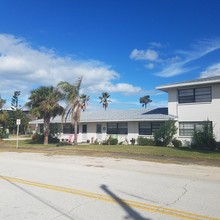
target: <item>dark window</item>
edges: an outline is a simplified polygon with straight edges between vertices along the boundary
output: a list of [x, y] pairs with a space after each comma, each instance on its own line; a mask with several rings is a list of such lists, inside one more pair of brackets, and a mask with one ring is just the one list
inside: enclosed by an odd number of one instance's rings
[[139, 135], [152, 135], [154, 131], [159, 129], [162, 124], [164, 124], [164, 122], [139, 122]]
[[202, 131], [204, 129], [204, 125], [207, 123], [208, 125], [212, 127], [212, 122], [208, 121], [209, 122], [204, 122], [204, 121], [202, 122], [180, 122], [179, 125], [179, 135], [182, 136], [193, 136], [193, 135], [196, 130], [198, 131]]
[[127, 123], [118, 123], [118, 134], [127, 134], [127, 132], [128, 134]]
[[211, 102], [212, 98], [212, 94], [211, 87], [201, 87], [199, 88], [181, 89], [178, 90], [178, 97], [179, 103], [186, 103], [203, 102]]
[[128, 133], [127, 124], [128, 123], [108, 123], [107, 126], [107, 134], [126, 134]]
[[96, 133], [102, 133], [101, 128], [101, 124], [97, 124], [96, 127]]
[[64, 124], [63, 125], [63, 133], [66, 134], [70, 134], [74, 133], [74, 131], [73, 127], [70, 123], [66, 123]]
[[87, 124], [83, 124], [82, 127], [82, 133], [87, 133]]
[[139, 125], [139, 134], [142, 135], [151, 135], [152, 134], [151, 123], [149, 122], [140, 122]]
[[[74, 132], [74, 128], [70, 123], [67, 123], [63, 124], [63, 133], [66, 134], [73, 134]], [[77, 128], [77, 133], [79, 133], [79, 126], [77, 126], [78, 130]]]

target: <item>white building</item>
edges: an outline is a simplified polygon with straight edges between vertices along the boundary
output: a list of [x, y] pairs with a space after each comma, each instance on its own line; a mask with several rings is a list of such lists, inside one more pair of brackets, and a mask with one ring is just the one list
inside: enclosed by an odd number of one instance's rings
[[[140, 136], [144, 136], [153, 137], [152, 135], [153, 131], [159, 128], [161, 124], [170, 119], [174, 119], [176, 118], [168, 114], [168, 108], [159, 108], [155, 109], [147, 109], [125, 110], [99, 110], [94, 112], [88, 111], [82, 112], [79, 126], [78, 137], [78, 142], [88, 142], [92, 143], [97, 140], [99, 142], [106, 140], [110, 135], [117, 138], [119, 143], [127, 140], [129, 143], [132, 138], [136, 139]], [[61, 116], [58, 116], [51, 120], [52, 125], [57, 128], [57, 132], [61, 134], [60, 139], [69, 140], [73, 141], [74, 135], [74, 129], [71, 125], [69, 120], [67, 118], [67, 123], [61, 125]], [[43, 120], [42, 119], [29, 122], [32, 124], [38, 124], [38, 127], [42, 133], [43, 131]]]
[[190, 81], [172, 84], [157, 87], [157, 89], [164, 91], [168, 93], [168, 113], [176, 117], [177, 118], [178, 134], [178, 138], [184, 140], [191, 140], [191, 137], [195, 129], [199, 128], [207, 119], [212, 126], [217, 141], [220, 141], [220, 76], [214, 76], [216, 77], [203, 78]]
[[[203, 78], [190, 81], [166, 85], [157, 87], [157, 89], [168, 93], [168, 108], [147, 109], [125, 110], [103, 110], [92, 112], [88, 111], [82, 112], [81, 117], [78, 134], [78, 142], [88, 142], [93, 143], [95, 140], [100, 141], [106, 140], [110, 135], [116, 137], [120, 143], [128, 139], [129, 144], [132, 138], [136, 139], [140, 136], [152, 137], [153, 132], [160, 127], [161, 124], [171, 119], [175, 120], [178, 128], [177, 138], [186, 141], [191, 141], [192, 133], [197, 129], [201, 128], [201, 125], [208, 122], [213, 128], [216, 139], [220, 142], [220, 76], [214, 76], [216, 77]], [[57, 132], [61, 134], [60, 138], [67, 140], [73, 139], [73, 128], [68, 120], [66, 124], [61, 125], [61, 117], [57, 117], [51, 121], [52, 124], [56, 124]], [[43, 120], [36, 120], [29, 123], [31, 124], [39, 124], [42, 129]]]

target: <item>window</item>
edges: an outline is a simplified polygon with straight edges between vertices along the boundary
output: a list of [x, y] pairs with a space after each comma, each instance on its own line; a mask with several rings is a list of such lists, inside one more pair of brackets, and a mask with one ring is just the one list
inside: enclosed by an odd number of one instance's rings
[[127, 134], [128, 133], [127, 128], [127, 123], [118, 123], [118, 134]]
[[164, 124], [164, 122], [139, 122], [139, 135], [152, 135], [154, 131], [159, 129], [162, 124]]
[[126, 134], [128, 133], [127, 124], [128, 123], [108, 123], [107, 126], [107, 134]]
[[149, 122], [140, 122], [139, 125], [139, 134], [142, 135], [151, 135], [152, 133], [151, 127], [151, 123]]
[[87, 124], [83, 124], [82, 127], [82, 133], [87, 133]]
[[211, 102], [212, 98], [212, 96], [211, 87], [199, 87], [199, 88], [181, 89], [178, 90], [178, 97], [179, 103], [186, 103], [203, 102]]
[[96, 133], [102, 133], [101, 128], [101, 124], [97, 124], [96, 127]]
[[74, 131], [73, 127], [70, 123], [66, 123], [64, 124], [63, 125], [63, 133], [66, 134], [70, 134], [74, 133]]
[[212, 122], [208, 121], [209, 122], [204, 122], [204, 121], [202, 122], [180, 122], [179, 125], [179, 135], [182, 136], [193, 136], [193, 135], [196, 130], [198, 131], [202, 131], [204, 127], [204, 124], [208, 123], [209, 126], [212, 127]]
[[[74, 127], [69, 123], [64, 123], [63, 126], [63, 133], [66, 134], [73, 134], [74, 132]], [[78, 125], [77, 133], [79, 133], [79, 127]]]

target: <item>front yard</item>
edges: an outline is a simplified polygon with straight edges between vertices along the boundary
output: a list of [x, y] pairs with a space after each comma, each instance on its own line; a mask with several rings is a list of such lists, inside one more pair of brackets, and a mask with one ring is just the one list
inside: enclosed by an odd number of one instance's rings
[[189, 164], [196, 164], [205, 165], [220, 166], [220, 152], [200, 151], [196, 151], [191, 149], [185, 148], [155, 147], [157, 146], [140, 146], [126, 145], [128, 146], [120, 145], [82, 145], [74, 146], [70, 145], [68, 146], [58, 146], [55, 144], [50, 144], [47, 146], [40, 144], [34, 144], [29, 140], [19, 140], [19, 149], [16, 149], [16, 141], [6, 141], [0, 140], [0, 152], [10, 151], [17, 152], [24, 152], [43, 153], [47, 155], [76, 155], [81, 156], [102, 157], [125, 158], [130, 159], [150, 161], [166, 163]]

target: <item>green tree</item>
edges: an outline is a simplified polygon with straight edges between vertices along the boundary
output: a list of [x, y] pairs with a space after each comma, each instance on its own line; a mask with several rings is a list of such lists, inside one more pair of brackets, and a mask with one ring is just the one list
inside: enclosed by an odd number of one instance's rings
[[9, 128], [10, 132], [14, 134], [15, 133], [17, 128], [16, 121], [18, 119], [22, 120], [21, 121], [21, 125], [20, 123], [19, 129], [20, 133], [25, 134], [27, 130], [28, 126], [28, 124], [29, 120], [27, 116], [22, 110], [18, 109], [14, 111], [10, 111], [8, 112], [9, 118], [8, 117], [7, 127]]
[[0, 95], [0, 128], [1, 128], [0, 132], [0, 136], [3, 137], [4, 137], [5, 130], [7, 125], [8, 118], [8, 114], [6, 110], [3, 109], [3, 107], [6, 102], [6, 100], [2, 99]]
[[217, 143], [213, 132], [213, 128], [209, 121], [204, 121], [202, 128], [198, 129], [195, 130], [194, 134], [193, 134], [191, 147], [196, 149], [209, 150], [215, 150], [217, 147]]
[[59, 101], [62, 99], [62, 95], [60, 91], [59, 91], [55, 88], [53, 86], [47, 87], [42, 86], [40, 88], [32, 90], [29, 98], [29, 102], [26, 103], [26, 106], [30, 109], [32, 114], [39, 118], [42, 118], [44, 123], [44, 145], [48, 145], [48, 136], [50, 132], [50, 119], [53, 118], [58, 115], [61, 115], [63, 111], [63, 107], [59, 105]]
[[146, 105], [152, 102], [152, 100], [151, 100], [149, 95], [145, 95], [147, 96], [140, 97], [139, 102], [143, 105], [141, 106], [146, 108], [148, 106]]
[[66, 100], [67, 105], [63, 112], [62, 117], [62, 121], [65, 122], [69, 116], [70, 118], [72, 126], [74, 126], [74, 145], [77, 145], [77, 135], [78, 125], [80, 121], [81, 110], [85, 111], [86, 109], [87, 104], [89, 100], [89, 96], [88, 96], [84, 94], [80, 95], [80, 90], [82, 81], [82, 77], [80, 77], [77, 81], [77, 82], [72, 85], [70, 83], [62, 81], [59, 83], [58, 83], [57, 87], [60, 89], [64, 96], [65, 102]]
[[13, 97], [12, 95], [11, 106], [12, 110], [17, 110], [19, 108], [18, 103], [18, 98], [20, 94], [20, 91], [15, 91]]
[[109, 102], [111, 102], [111, 100], [109, 100], [110, 94], [106, 92], [104, 92], [103, 91], [102, 96], [99, 97], [100, 101], [100, 104], [101, 102], [104, 109], [105, 107], [105, 111], [108, 106]]
[[174, 136], [177, 132], [177, 127], [175, 125], [175, 121], [173, 120], [169, 120], [162, 125], [160, 127], [158, 130], [154, 131], [154, 140], [156, 145], [161, 146], [168, 146], [172, 141], [174, 137]]

